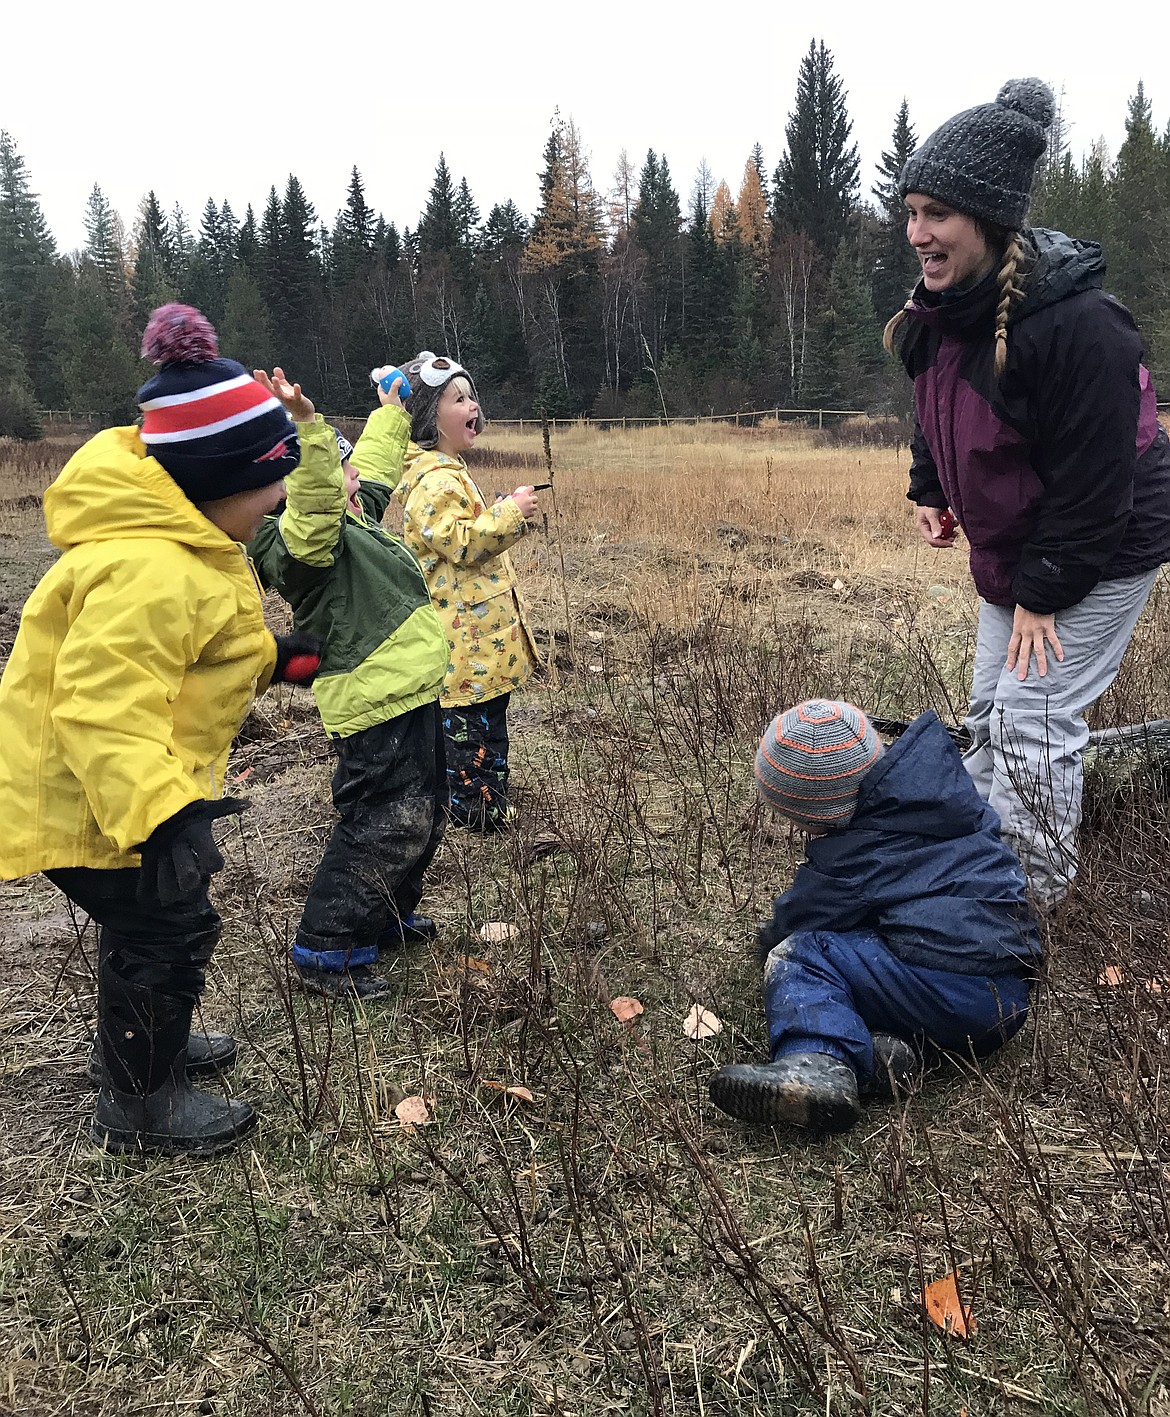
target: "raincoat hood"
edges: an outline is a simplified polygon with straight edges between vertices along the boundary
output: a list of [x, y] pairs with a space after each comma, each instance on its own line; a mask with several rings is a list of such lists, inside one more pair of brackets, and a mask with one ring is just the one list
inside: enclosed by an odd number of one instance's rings
[[120, 539], [148, 538], [175, 541], [196, 550], [224, 550], [236, 544], [192, 503], [158, 462], [147, 451], [135, 426], [106, 430], [88, 441], [71, 459], [44, 495], [44, 511], [49, 540], [63, 552], [83, 544]]

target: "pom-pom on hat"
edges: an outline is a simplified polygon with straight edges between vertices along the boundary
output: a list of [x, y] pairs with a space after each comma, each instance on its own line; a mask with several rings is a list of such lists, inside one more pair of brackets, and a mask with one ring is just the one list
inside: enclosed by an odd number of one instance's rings
[[277, 482], [298, 467], [299, 441], [295, 426], [281, 404], [237, 362], [219, 357], [216, 333], [209, 321], [195, 308], [171, 302], [153, 311], [143, 336], [142, 354], [161, 369], [140, 388], [136, 397], [144, 416], [140, 436], [153, 456], [193, 502], [210, 501]]
[[[425, 449], [433, 448], [438, 441], [437, 412], [440, 397], [444, 389], [453, 379], [460, 377], [466, 380], [472, 396], [478, 407], [480, 401], [474, 382], [469, 373], [455, 361], [423, 350], [415, 359], [399, 367], [411, 386], [411, 394], [402, 405], [411, 417], [411, 437], [416, 445]], [[481, 434], [485, 425], [481, 407], [477, 415], [476, 432]]]
[[800, 703], [777, 716], [764, 733], [754, 762], [759, 796], [775, 810], [805, 825], [844, 826], [853, 814], [862, 777], [882, 753], [881, 742], [862, 710], [842, 701], [814, 699]]
[[971, 216], [1015, 231], [1025, 223], [1036, 164], [1046, 149], [1047, 133], [1056, 111], [1052, 90], [1038, 77], [1007, 81], [994, 102], [975, 107], [953, 116], [927, 137], [905, 164], [899, 182], [899, 194], [923, 193]]

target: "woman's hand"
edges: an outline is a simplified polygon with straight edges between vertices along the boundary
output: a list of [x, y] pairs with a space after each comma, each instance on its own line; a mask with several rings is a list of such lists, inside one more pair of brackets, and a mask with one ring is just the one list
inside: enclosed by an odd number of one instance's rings
[[305, 423], [314, 421], [315, 409], [311, 400], [303, 393], [300, 384], [290, 382], [281, 367], [274, 367], [271, 377], [263, 370], [253, 370], [253, 376], [266, 390], [280, 401], [294, 422]]
[[1063, 662], [1064, 652], [1056, 632], [1054, 614], [1041, 615], [1017, 605], [1014, 612], [1013, 631], [1009, 644], [1006, 666], [1008, 670], [1016, 669], [1019, 681], [1024, 681], [1028, 676], [1031, 657], [1034, 653], [1039, 677], [1045, 677], [1048, 667], [1045, 643], [1050, 644], [1057, 660]]
[[[919, 506], [916, 511], [915, 524], [920, 536], [931, 546], [941, 549], [953, 547], [956, 539], [956, 526], [952, 515], [948, 509], [942, 509], [929, 506]], [[944, 518], [949, 516], [949, 531], [948, 523]]]

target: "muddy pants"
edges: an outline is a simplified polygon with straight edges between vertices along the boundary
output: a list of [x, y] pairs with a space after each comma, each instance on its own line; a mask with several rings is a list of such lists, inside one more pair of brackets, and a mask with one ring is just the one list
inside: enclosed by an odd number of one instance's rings
[[508, 809], [508, 761], [509, 741], [506, 717], [510, 694], [505, 694], [475, 705], [445, 708], [443, 716], [451, 819], [455, 824], [475, 830], [490, 831], [504, 826]]
[[445, 824], [447, 790], [443, 736], [438, 701], [334, 742], [338, 761], [332, 780], [333, 802], [339, 816], [309, 891], [292, 954], [294, 964], [325, 970], [341, 970], [378, 961], [380, 937], [393, 937], [421, 900], [424, 875], [440, 842]]
[[821, 1052], [848, 1063], [863, 1081], [873, 1074], [872, 1033], [889, 1033], [914, 1044], [921, 1051], [932, 1049], [978, 1057], [990, 1055], [1024, 1025], [1030, 990], [1023, 977], [1011, 974], [992, 978], [910, 965], [893, 954], [879, 935], [871, 931], [800, 931], [771, 949], [764, 963], [763, 992], [772, 1061], [785, 1054]]
[[1024, 682], [1005, 666], [1013, 622], [1013, 609], [981, 602], [970, 705], [966, 725], [972, 736], [972, 746], [964, 755], [964, 762], [979, 791], [1000, 815], [1003, 835], [1021, 858], [1033, 896], [1044, 906], [1055, 906], [1066, 896], [1077, 871], [1076, 833], [1080, 823], [1083, 782], [1082, 755], [1090, 737], [1083, 713], [1113, 683], [1136, 623], [1152, 589], [1158, 571], [1100, 583], [1083, 601], [1055, 614], [1055, 625], [1065, 656], [1058, 662], [1049, 647], [1047, 673], [1040, 678], [1033, 659]]
[[45, 874], [78, 907], [97, 922], [99, 929], [98, 970], [98, 1038], [109, 1082], [118, 1092], [148, 1094], [163, 1084], [186, 1045], [193, 1011], [206, 985], [205, 971], [219, 937], [221, 921], [204, 885], [188, 899], [170, 906], [143, 904], [138, 900], [139, 868], [101, 870], [79, 867], [50, 870]]

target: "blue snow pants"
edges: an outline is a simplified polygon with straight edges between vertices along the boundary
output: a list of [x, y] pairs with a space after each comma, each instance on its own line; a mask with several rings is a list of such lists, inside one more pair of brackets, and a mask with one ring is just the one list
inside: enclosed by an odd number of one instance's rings
[[877, 933], [811, 931], [794, 933], [771, 950], [764, 963], [763, 992], [772, 1061], [784, 1054], [822, 1052], [850, 1064], [862, 1080], [873, 1075], [872, 1033], [891, 1033], [918, 1046], [983, 1058], [993, 1052], [1024, 1026], [1029, 1002], [1029, 985], [1020, 975], [973, 976], [907, 964], [892, 953]]

